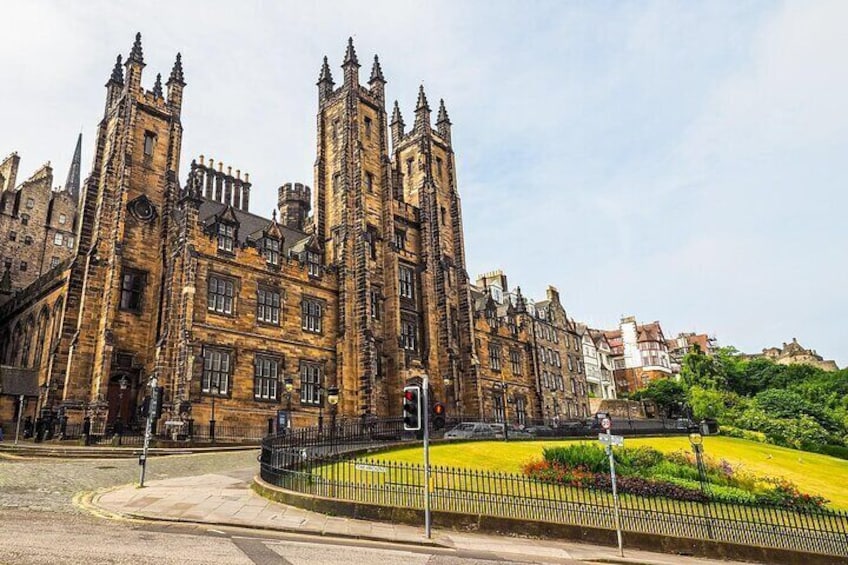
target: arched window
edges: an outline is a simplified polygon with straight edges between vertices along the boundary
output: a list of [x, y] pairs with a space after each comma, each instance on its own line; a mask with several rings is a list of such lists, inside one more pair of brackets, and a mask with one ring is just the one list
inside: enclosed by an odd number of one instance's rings
[[50, 347], [49, 351], [52, 354], [59, 344], [59, 341], [61, 337], [61, 333], [63, 318], [63, 299], [59, 298], [53, 308], [52, 323]]
[[44, 307], [39, 315], [36, 335], [35, 340], [35, 352], [33, 364], [33, 367], [40, 368], [45, 344], [45, 340], [49, 323], [50, 317], [48, 309]]
[[25, 324], [22, 336], [21, 360], [20, 361], [19, 366], [26, 368], [26, 367], [30, 367], [30, 354], [32, 347], [33, 333], [34, 321], [31, 315]]

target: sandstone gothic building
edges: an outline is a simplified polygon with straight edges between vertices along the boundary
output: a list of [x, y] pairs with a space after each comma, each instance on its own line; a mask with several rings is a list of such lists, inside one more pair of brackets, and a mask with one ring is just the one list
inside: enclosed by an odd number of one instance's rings
[[[73, 256], [0, 304], [0, 364], [33, 369], [41, 386], [37, 407], [64, 411], [72, 422], [90, 415], [95, 430], [115, 422], [134, 423], [151, 375], [165, 388], [165, 418], [168, 422], [217, 420], [221, 424], [261, 426], [285, 408], [296, 426], [314, 424], [328, 413], [327, 391], [338, 388], [339, 417], [396, 416], [401, 412], [401, 388], [428, 373], [433, 395], [455, 414], [494, 417], [492, 395], [500, 392], [484, 385], [474, 335], [473, 295], [466, 271], [461, 210], [450, 121], [442, 101], [434, 123], [423, 87], [408, 130], [396, 101], [387, 115], [384, 75], [375, 55], [366, 86], [360, 83], [360, 62], [349, 40], [337, 85], [325, 56], [318, 80], [318, 133], [313, 187], [285, 182], [278, 190], [278, 209], [265, 218], [252, 212], [250, 175], [199, 155], [181, 175], [182, 115], [185, 81], [179, 53], [165, 84], [158, 74], [150, 91], [141, 86], [145, 64], [139, 34], [125, 63], [119, 57], [107, 83], [104, 115], [98, 127], [92, 169], [81, 187]], [[502, 332], [504, 345], [522, 335], [525, 341], [508, 349], [523, 351], [518, 372], [528, 383], [521, 395], [528, 415], [543, 417], [547, 401], [541, 397], [529, 347], [536, 326]], [[0, 418], [9, 418], [13, 402], [0, 396]], [[574, 400], [574, 414], [585, 415], [585, 402]], [[585, 384], [576, 384], [572, 396], [585, 395]]]

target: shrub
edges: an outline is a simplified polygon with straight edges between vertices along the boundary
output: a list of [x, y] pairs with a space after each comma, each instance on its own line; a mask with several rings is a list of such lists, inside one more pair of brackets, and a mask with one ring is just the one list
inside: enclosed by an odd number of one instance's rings
[[579, 467], [591, 472], [609, 472], [609, 460], [604, 449], [592, 444], [576, 444], [565, 447], [543, 448], [543, 459], [549, 463], [569, 468], [577, 468]]
[[624, 448], [616, 450], [615, 455], [616, 462], [633, 470], [645, 471], [661, 463], [664, 459], [663, 453], [657, 450], [647, 446], [642, 446], [635, 448]]

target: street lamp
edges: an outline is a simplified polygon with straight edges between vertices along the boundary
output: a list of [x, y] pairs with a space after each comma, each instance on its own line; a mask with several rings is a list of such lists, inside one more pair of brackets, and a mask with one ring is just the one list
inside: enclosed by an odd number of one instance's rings
[[689, 436], [689, 440], [696, 457], [696, 464], [698, 469], [700, 485], [703, 494], [707, 495], [706, 484], [706, 478], [702, 455], [703, 451], [703, 436], [699, 433], [691, 433]]
[[215, 443], [216, 422], [215, 415], [215, 408], [216, 396], [220, 394], [220, 383], [212, 384], [210, 381], [210, 387], [209, 387], [211, 398], [211, 417], [209, 423], [209, 433], [211, 442]]
[[339, 395], [339, 388], [336, 386], [332, 386], [327, 389], [327, 400], [331, 407], [331, 441], [335, 441], [336, 427], [336, 418], [338, 409]]
[[286, 428], [289, 429], [292, 427], [291, 419], [292, 417], [291, 413], [292, 409], [292, 394], [294, 386], [294, 381], [291, 376], [287, 376], [284, 380], [284, 384], [285, 390], [287, 397], [287, 411]]
[[124, 394], [129, 384], [129, 382], [126, 375], [122, 375], [119, 381], [119, 394], [117, 416], [115, 426], [115, 433], [118, 438], [117, 442], [119, 446], [121, 445], [123, 432], [122, 411], [123, 413], [123, 400]]

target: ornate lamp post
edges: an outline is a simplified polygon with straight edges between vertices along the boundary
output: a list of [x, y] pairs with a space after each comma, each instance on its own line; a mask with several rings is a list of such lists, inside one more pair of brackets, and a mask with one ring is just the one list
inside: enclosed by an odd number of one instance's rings
[[331, 441], [335, 441], [336, 427], [336, 418], [338, 409], [339, 395], [339, 390], [337, 386], [332, 386], [327, 389], [327, 400], [331, 407]]
[[[292, 396], [294, 385], [294, 379], [290, 376], [286, 376], [284, 380], [284, 386], [287, 398], [287, 406], [286, 411], [287, 415], [286, 422], [286, 429], [291, 429], [292, 425], [292, 413], [291, 415], [292, 407]], [[278, 429], [278, 434], [280, 431]]]
[[212, 443], [215, 443], [216, 428], [215, 409], [216, 396], [220, 393], [220, 383], [216, 383], [214, 384], [210, 383], [211, 405], [211, 417], [209, 423], [209, 432], [210, 438]]
[[129, 382], [126, 375], [122, 375], [119, 381], [119, 394], [117, 412], [117, 416], [115, 424], [115, 434], [117, 437], [117, 444], [120, 446], [122, 442], [123, 428], [123, 422], [122, 418], [123, 414], [123, 400], [125, 392], [128, 388]]

